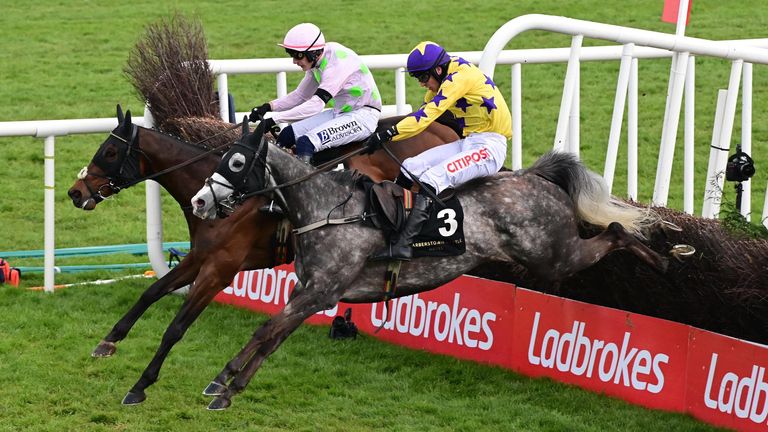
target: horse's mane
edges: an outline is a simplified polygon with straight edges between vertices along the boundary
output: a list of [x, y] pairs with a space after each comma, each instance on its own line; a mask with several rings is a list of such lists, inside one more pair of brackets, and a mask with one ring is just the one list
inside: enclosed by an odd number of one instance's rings
[[332, 171], [328, 173], [329, 179], [340, 185], [345, 186], [352, 186], [356, 185], [368, 177], [356, 170], [342, 170], [338, 171]]
[[165, 129], [155, 129], [160, 132], [179, 139], [188, 143], [208, 149], [219, 148], [222, 154], [230, 148], [231, 144], [238, 140], [241, 136], [241, 132], [238, 128], [228, 131], [225, 130], [233, 125], [217, 118], [203, 117], [180, 117], [167, 120]]

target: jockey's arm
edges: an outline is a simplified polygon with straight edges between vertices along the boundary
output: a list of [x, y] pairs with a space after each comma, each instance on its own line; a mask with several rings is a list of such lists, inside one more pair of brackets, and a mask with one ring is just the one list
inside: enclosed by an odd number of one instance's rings
[[285, 111], [274, 112], [272, 118], [277, 122], [293, 122], [307, 118], [319, 113], [323, 110], [325, 103], [316, 93], [306, 101], [292, 108]]
[[311, 116], [322, 111], [324, 104], [315, 94], [318, 86], [311, 73], [307, 73], [295, 90], [280, 98], [274, 100], [270, 102], [271, 107], [274, 112], [272, 117], [277, 122], [290, 122], [300, 120]]
[[443, 114], [449, 107], [454, 105], [458, 99], [465, 95], [471, 84], [468, 80], [458, 79], [451, 81], [447, 81], [443, 82], [436, 93], [428, 91], [425, 96], [425, 102], [421, 107], [398, 122], [396, 126], [397, 134], [393, 137], [393, 141], [400, 141], [415, 136], [424, 130], [433, 122]]

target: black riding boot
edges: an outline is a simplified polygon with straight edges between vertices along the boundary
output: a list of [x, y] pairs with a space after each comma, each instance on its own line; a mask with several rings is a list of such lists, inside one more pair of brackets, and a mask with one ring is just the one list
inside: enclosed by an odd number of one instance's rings
[[303, 154], [295, 156], [298, 158], [296, 159], [298, 159], [306, 164], [311, 166], [312, 164], [312, 155], [310, 154]]
[[419, 193], [415, 195], [413, 206], [403, 229], [398, 235], [396, 243], [389, 243], [385, 248], [370, 256], [369, 259], [374, 261], [395, 259], [409, 261], [412, 257], [412, 249], [411, 244], [414, 238], [420, 231], [424, 223], [428, 220], [432, 201], [428, 196]]

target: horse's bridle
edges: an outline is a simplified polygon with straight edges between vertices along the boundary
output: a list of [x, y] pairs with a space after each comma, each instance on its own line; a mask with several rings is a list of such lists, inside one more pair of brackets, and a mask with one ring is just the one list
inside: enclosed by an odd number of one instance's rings
[[[238, 142], [232, 145], [232, 149], [239, 147], [245, 148], [249, 152], [253, 154], [250, 161], [249, 166], [242, 170], [243, 175], [239, 182], [234, 182], [227, 179], [227, 184], [215, 179], [211, 176], [204, 180], [205, 186], [209, 188], [216, 210], [217, 217], [222, 218], [226, 218], [235, 211], [237, 206], [243, 203], [246, 198], [253, 195], [244, 193], [240, 191], [246, 184], [251, 173], [255, 168], [257, 164], [264, 165], [265, 175], [265, 182], [274, 186], [275, 182], [268, 167], [264, 161], [262, 162], [258, 156], [263, 147], [268, 144], [263, 136], [257, 148], [253, 149], [248, 145]], [[215, 184], [233, 191], [226, 198], [219, 200], [213, 188]], [[281, 194], [278, 194], [280, 199], [284, 201]]]
[[[117, 194], [122, 190], [144, 181], [158, 177], [196, 162], [230, 144], [225, 143], [210, 149], [198, 155], [178, 164], [150, 175], [142, 176], [139, 158], [129, 158], [133, 153], [142, 156], [147, 164], [151, 166], [151, 159], [138, 147], [138, 126], [131, 124], [131, 139], [126, 139], [118, 135], [114, 131], [110, 132], [110, 138], [115, 138], [125, 144], [126, 152], [120, 156], [121, 160], [117, 171], [120, 176], [125, 170], [129, 159], [132, 163], [128, 166], [132, 171], [129, 176], [118, 177], [110, 175], [102, 175], [88, 172], [87, 166], [82, 168], [78, 174], [78, 179], [84, 180], [89, 175], [94, 177], [106, 179], [108, 182], [99, 186], [98, 190], [94, 192], [88, 183], [83, 181], [91, 196], [98, 202]], [[238, 123], [226, 129], [200, 141], [194, 144], [199, 144], [221, 135], [241, 126], [244, 123]], [[93, 159], [92, 163], [101, 168], [98, 160], [102, 158], [97, 154]], [[105, 196], [102, 191], [106, 186], [111, 194]], [[126, 181], [118, 183], [118, 179]], [[110, 165], [104, 161], [104, 165]], [[102, 168], [104, 172], [109, 171]]]
[[[106, 174], [98, 174], [89, 172], [87, 166], [83, 167], [78, 174], [78, 179], [82, 180], [88, 190], [97, 203], [110, 197], [117, 194], [121, 190], [142, 181], [139, 157], [143, 156], [146, 162], [150, 164], [149, 159], [137, 145], [138, 137], [138, 126], [132, 125], [130, 140], [126, 139], [116, 134], [114, 131], [110, 132], [110, 139], [114, 138], [123, 143], [118, 145], [118, 161], [117, 176], [108, 172], [114, 170], [104, 169], [103, 166], [108, 166], [113, 164], [104, 160], [103, 155], [99, 151], [93, 158], [92, 163], [103, 170]], [[88, 183], [84, 181], [89, 175], [98, 178], [102, 178], [108, 181], [100, 186], [95, 192]], [[107, 192], [106, 188], [108, 188], [109, 195], [103, 195]], [[125, 148], [125, 153], [122, 152], [122, 148]]]

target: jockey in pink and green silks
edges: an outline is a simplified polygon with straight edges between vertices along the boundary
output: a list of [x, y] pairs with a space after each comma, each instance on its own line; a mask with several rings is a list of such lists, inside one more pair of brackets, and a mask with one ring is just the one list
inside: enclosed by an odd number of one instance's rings
[[[298, 157], [306, 162], [318, 151], [365, 139], [376, 129], [382, 105], [380, 95], [371, 72], [354, 51], [336, 42], [326, 42], [323, 34], [317, 26], [310, 23], [302, 23], [291, 28], [280, 45], [293, 60], [306, 74], [295, 90], [284, 96], [261, 105], [252, 110], [250, 121], [260, 120], [268, 111], [272, 113], [265, 131], [276, 123], [287, 122], [292, 124], [282, 130], [278, 139], [278, 145], [290, 148], [294, 146]], [[324, 111], [326, 105], [333, 108]]]

